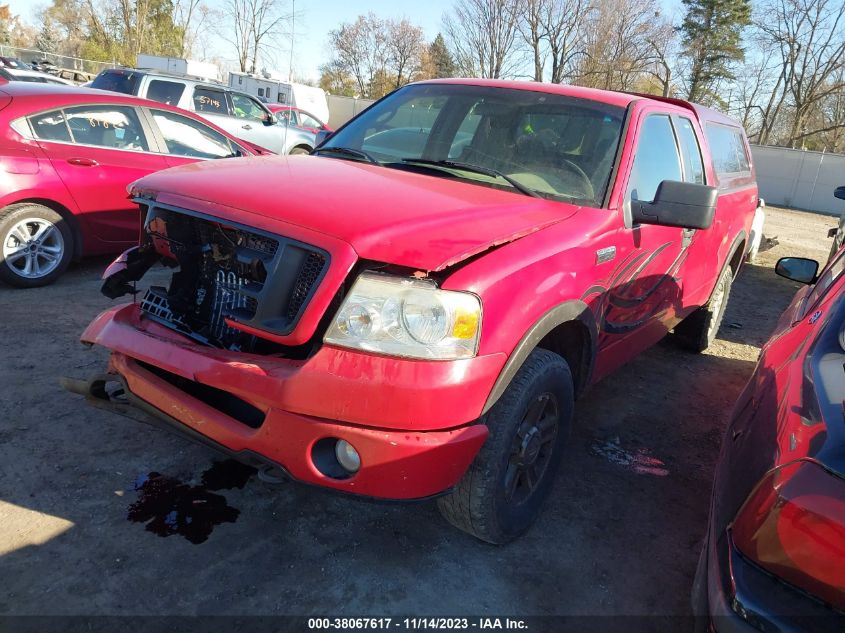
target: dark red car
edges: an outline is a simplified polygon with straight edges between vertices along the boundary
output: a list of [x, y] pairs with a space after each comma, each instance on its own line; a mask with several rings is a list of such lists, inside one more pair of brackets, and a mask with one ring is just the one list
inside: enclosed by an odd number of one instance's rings
[[800, 258], [781, 258], [775, 270], [784, 277], [809, 284], [799, 292], [781, 318], [771, 339], [763, 348], [757, 368], [735, 406], [717, 466], [707, 539], [700, 559], [693, 594], [694, 609], [699, 616], [708, 616], [715, 631], [845, 631], [845, 380], [845, 250], [840, 250], [818, 277], [818, 262]]
[[66, 268], [71, 260], [83, 256], [119, 252], [138, 240], [139, 210], [127, 197], [127, 184], [152, 172], [203, 159], [269, 153], [238, 139], [188, 112], [156, 102], [94, 90], [0, 79], [0, 259], [0, 279], [17, 287], [34, 287], [52, 283]]
[[292, 125], [306, 130], [315, 133], [322, 131], [331, 132], [334, 130], [326, 124], [320, 121], [316, 116], [298, 108], [290, 106], [278, 104], [267, 104], [268, 109], [282, 118], [285, 118]]

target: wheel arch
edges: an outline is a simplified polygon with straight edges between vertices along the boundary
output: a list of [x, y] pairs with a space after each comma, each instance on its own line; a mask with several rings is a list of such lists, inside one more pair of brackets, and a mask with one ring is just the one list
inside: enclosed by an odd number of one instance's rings
[[83, 252], [83, 239], [81, 227], [78, 219], [72, 211], [62, 204], [54, 200], [48, 198], [32, 197], [27, 197], [8, 204], [4, 209], [14, 205], [33, 204], [37, 204], [48, 208], [59, 214], [67, 223], [72, 233], [74, 245], [72, 260], [79, 260]]
[[587, 304], [579, 300], [571, 300], [555, 306], [542, 315], [524, 335], [514, 349], [500, 373], [489, 395], [482, 412], [486, 413], [499, 399], [518, 371], [534, 349], [541, 348], [560, 354], [568, 363], [573, 376], [576, 397], [589, 384], [596, 354], [596, 346], [598, 331], [594, 316]]
[[734, 239], [732, 244], [729, 250], [729, 254], [719, 271], [719, 275], [714, 278], [714, 284], [708, 297], [708, 302], [715, 291], [719, 280], [726, 269], [731, 268], [732, 276], [735, 278], [744, 260], [747, 241], [747, 233], [743, 230], [741, 230]]

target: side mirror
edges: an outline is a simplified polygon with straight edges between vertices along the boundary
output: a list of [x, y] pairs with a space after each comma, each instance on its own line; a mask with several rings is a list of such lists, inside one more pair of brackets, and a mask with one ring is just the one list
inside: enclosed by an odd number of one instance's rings
[[268, 126], [273, 125], [277, 123], [277, 119], [275, 114], [271, 112], [268, 112], [265, 117], [263, 123], [264, 121], [264, 125]]
[[819, 266], [818, 262], [812, 259], [796, 257], [785, 257], [778, 260], [775, 269], [776, 274], [791, 280], [806, 284], [810, 284], [815, 281]]
[[321, 145], [331, 137], [335, 132], [326, 130], [321, 130], [316, 133], [315, 143], [315, 147], [319, 147]]
[[837, 187], [834, 191], [834, 196], [837, 198], [845, 200], [845, 186], [839, 186], [841, 187]]
[[653, 203], [631, 200], [631, 214], [633, 223], [678, 227], [692, 229], [708, 229], [712, 223], [718, 197], [718, 190], [714, 187], [698, 184], [665, 180], [659, 183]]

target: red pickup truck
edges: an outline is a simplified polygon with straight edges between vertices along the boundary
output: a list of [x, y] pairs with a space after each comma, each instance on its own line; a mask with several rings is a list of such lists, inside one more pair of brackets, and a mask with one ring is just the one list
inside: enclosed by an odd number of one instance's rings
[[105, 311], [83, 332], [82, 341], [112, 350], [108, 373], [65, 385], [101, 406], [156, 421], [256, 466], [263, 478], [286, 478], [358, 495], [398, 500], [434, 497], [452, 524], [489, 542], [504, 543], [525, 531], [537, 516], [566, 447], [575, 398], [589, 386], [669, 333], [698, 352], [713, 342], [733, 280], [742, 262], [758, 197], [748, 144], [740, 125], [716, 112], [681, 101], [556, 85], [478, 80], [443, 80], [408, 85], [381, 100], [333, 134], [311, 156], [247, 158], [197, 164], [155, 173], [130, 188], [145, 217], [140, 245], [121, 256], [106, 272], [103, 292], [113, 298], [132, 292], [144, 273], [158, 261], [174, 270], [168, 286], [149, 286], [132, 302]]

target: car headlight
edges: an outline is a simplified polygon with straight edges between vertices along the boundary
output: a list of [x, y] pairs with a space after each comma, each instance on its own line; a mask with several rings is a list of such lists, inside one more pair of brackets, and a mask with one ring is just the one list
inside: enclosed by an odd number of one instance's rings
[[474, 357], [477, 352], [481, 319], [481, 305], [478, 297], [470, 293], [438, 289], [433, 281], [369, 273], [364, 273], [359, 276], [334, 319], [324, 339], [326, 343], [396, 356], [442, 360]]

